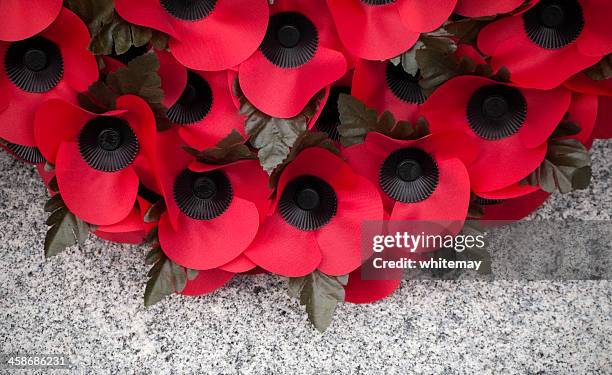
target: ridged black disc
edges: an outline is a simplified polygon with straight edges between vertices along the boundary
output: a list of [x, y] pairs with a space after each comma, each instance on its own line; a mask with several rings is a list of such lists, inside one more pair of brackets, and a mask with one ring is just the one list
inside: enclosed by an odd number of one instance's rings
[[523, 14], [523, 18], [524, 28], [528, 36], [533, 42], [546, 49], [557, 49], [568, 45], [575, 41], [583, 31], [585, 22], [581, 5], [575, 0], [544, 0], [539, 2], [536, 6]]
[[379, 183], [383, 191], [391, 198], [397, 201], [405, 203], [414, 203], [422, 201], [431, 196], [437, 187], [439, 182], [439, 170], [436, 162], [429, 154], [422, 150], [417, 148], [403, 148], [395, 151], [388, 156], [381, 167], [379, 173]]
[[524, 123], [527, 115], [528, 104], [525, 98], [519, 90], [513, 87], [500, 84], [496, 84], [483, 87], [474, 92], [468, 103], [467, 113], [468, 121], [472, 130], [481, 137], [488, 140], [498, 140], [512, 135], [518, 132]]
[[496, 205], [504, 202], [506, 200], [500, 199], [492, 199], [484, 198], [477, 196], [475, 200], [476, 204], [483, 206], [487, 206]]
[[185, 168], [177, 177], [174, 184], [174, 198], [180, 210], [189, 217], [196, 220], [210, 220], [219, 216], [225, 212], [231, 204], [233, 197], [233, 191], [231, 183], [225, 174], [219, 170], [208, 172], [195, 172]]
[[318, 47], [318, 32], [314, 24], [306, 17], [300, 13], [292, 12], [284, 12], [273, 15], [270, 19], [266, 34], [260, 48], [265, 57], [274, 64], [282, 68], [295, 68], [305, 64], [315, 55]]
[[360, 0], [364, 3], [368, 5], [372, 5], [374, 6], [381, 5], [385, 5], [389, 4], [394, 3], [397, 1], [395, 0]]
[[322, 227], [330, 221], [335, 215], [337, 211], [337, 197], [335, 192], [331, 186], [323, 180], [314, 176], [307, 175], [296, 178], [288, 183], [281, 195], [279, 202], [279, 212], [286, 222], [295, 227], [301, 230], [308, 231], [315, 230]]
[[8, 77], [16, 86], [25, 91], [33, 93], [42, 93], [47, 92], [54, 88], [61, 81], [64, 71], [63, 60], [60, 49], [51, 41], [42, 37], [37, 36], [21, 41], [11, 43], [6, 52], [4, 59], [4, 67]]
[[413, 104], [421, 104], [425, 102], [426, 98], [418, 81], [418, 78], [406, 72], [401, 65], [396, 65], [388, 61], [386, 71], [386, 81], [389, 88], [396, 97], [405, 102]]
[[78, 141], [80, 153], [84, 160], [94, 169], [105, 172], [116, 172], [130, 165], [135, 159], [139, 150], [139, 143], [136, 135], [126, 121], [115, 117], [102, 116], [89, 121], [83, 128], [80, 133]]
[[341, 93], [350, 94], [350, 87], [340, 86], [331, 88], [329, 97], [315, 125], [317, 130], [324, 132], [334, 141], [340, 141], [340, 134], [338, 130], [338, 127], [340, 123], [338, 107], [338, 100]]
[[212, 12], [216, 5], [217, 0], [159, 0], [166, 11], [170, 14], [178, 19], [186, 21], [197, 21], [205, 18]]
[[190, 71], [188, 74], [188, 78], [186, 86], [181, 96], [178, 100], [168, 111], [168, 118], [176, 124], [187, 125], [196, 123], [202, 120], [207, 116], [211, 109], [214, 101], [212, 89], [207, 81], [199, 75]]
[[45, 162], [45, 160], [38, 148], [31, 146], [25, 146], [11, 143], [7, 143], [5, 146], [19, 158], [25, 161], [33, 164], [37, 164]]

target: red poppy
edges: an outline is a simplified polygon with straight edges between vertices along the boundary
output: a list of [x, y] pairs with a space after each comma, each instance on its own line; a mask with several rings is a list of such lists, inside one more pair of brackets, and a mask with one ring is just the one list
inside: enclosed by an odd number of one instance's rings
[[357, 269], [349, 274], [348, 284], [345, 287], [345, 301], [348, 302], [360, 304], [371, 303], [385, 298], [393, 293], [399, 286], [401, 282], [399, 278], [396, 280], [364, 280], [361, 275], [361, 269]]
[[354, 173], [349, 166], [333, 153], [321, 148], [314, 147], [303, 150], [295, 160], [286, 167], [279, 180], [278, 190], [271, 213], [263, 223], [255, 240], [245, 255], [259, 266], [273, 273], [291, 277], [303, 276], [317, 269], [326, 274], [333, 275], [344, 275], [358, 268], [362, 261], [359, 234], [363, 220], [383, 220], [383, 209], [381, 199], [374, 186], [366, 179]]
[[454, 12], [465, 17], [476, 17], [491, 16], [501, 14], [508, 13], [516, 9], [526, 2], [523, 0], [506, 0], [486, 1], [484, 2], [480, 0], [458, 0]]
[[451, 133], [430, 135], [417, 140], [395, 140], [378, 133], [369, 133], [364, 143], [346, 148], [343, 153], [352, 167], [366, 177], [376, 185], [382, 197], [386, 211], [390, 213], [390, 220], [438, 221], [441, 225], [433, 224], [428, 230], [433, 228], [458, 232], [462, 227], [468, 210], [470, 199], [470, 181], [465, 165], [471, 163], [475, 156], [469, 140], [458, 147], [455, 136]]
[[265, 35], [268, 19], [268, 4], [266, 0], [211, 0], [193, 1], [171, 0], [115, 0], [115, 7], [120, 16], [131, 23], [148, 27], [164, 32], [170, 36], [169, 45], [171, 52], [178, 61], [192, 69], [210, 71], [224, 70], [236, 66], [248, 58], [257, 48]]
[[0, 41], [17, 41], [25, 39], [37, 34], [47, 28], [58, 16], [62, 8], [62, 0], [31, 0], [27, 1], [19, 0], [3, 0], [0, 4], [0, 23], [2, 26], [0, 29]]
[[512, 85], [498, 83], [489, 79], [475, 76], [462, 76], [450, 80], [434, 92], [423, 106], [421, 112], [428, 121], [432, 132], [457, 131], [460, 135], [456, 142], [473, 141], [479, 155], [473, 164], [467, 164], [473, 190], [477, 193], [501, 189], [518, 182], [534, 170], [543, 161], [547, 148], [547, 140], [567, 112], [571, 98], [570, 92], [562, 87], [547, 91], [520, 88]]
[[370, 60], [383, 60], [395, 57], [410, 49], [417, 41], [421, 33], [433, 31], [439, 27], [448, 19], [456, 4], [457, 0], [436, 0], [432, 1], [412, 0], [326, 0], [332, 14], [342, 41], [350, 53], [362, 58]]
[[356, 66], [353, 80], [352, 95], [359, 99], [369, 107], [376, 109], [379, 114], [387, 110], [393, 113], [397, 119], [408, 120], [414, 123], [418, 118], [420, 105], [427, 99], [418, 82], [418, 78], [405, 72], [401, 65], [396, 66], [389, 61], [379, 62], [360, 60]]
[[[9, 143], [8, 148], [19, 157], [32, 163], [39, 163], [43, 161], [40, 152], [36, 151], [33, 127], [34, 114], [36, 110], [44, 101], [54, 98], [60, 98], [76, 103], [76, 93], [87, 89], [98, 77], [98, 68], [95, 57], [87, 50], [90, 37], [86, 26], [76, 15], [64, 8], [57, 19], [47, 28], [38, 35], [27, 39], [15, 42], [0, 42], [0, 57], [4, 63], [0, 69], [0, 137]], [[28, 4], [28, 21], [30, 18], [31, 8]], [[24, 19], [18, 18], [19, 22], [25, 25]], [[9, 0], [8, 4], [17, 3]], [[16, 8], [23, 8], [20, 4]], [[4, 6], [4, 1], [0, 7]]]
[[247, 99], [260, 110], [271, 116], [282, 118], [289, 118], [298, 115], [312, 98], [321, 90], [343, 76], [347, 70], [347, 62], [341, 50], [333, 22], [326, 8], [324, 0], [277, 0], [271, 8], [271, 16], [266, 35], [258, 50], [239, 67], [239, 76], [240, 86]]
[[478, 44], [481, 51], [492, 57], [491, 63], [494, 69], [505, 67], [510, 70], [512, 81], [524, 87], [547, 89], [554, 88], [576, 73], [596, 63], [604, 56], [612, 52], [612, 28], [607, 15], [612, 13], [612, 2], [605, 0], [541, 0], [532, 8], [521, 14], [504, 18], [489, 25], [482, 29], [479, 35]]
[[176, 263], [191, 269], [204, 270], [222, 267], [227, 271], [239, 272], [253, 268], [253, 264], [246, 259], [237, 259], [255, 238], [260, 222], [264, 217], [271, 191], [268, 187], [268, 177], [255, 160], [245, 160], [226, 165], [211, 165], [195, 162], [193, 156], [180, 149], [184, 143], [172, 132], [163, 132], [158, 134], [158, 147], [157, 170], [167, 209], [160, 219], [159, 228], [159, 241], [166, 255]]
[[126, 218], [134, 208], [139, 187], [139, 175], [146, 172], [150, 174], [155, 145], [155, 119], [148, 104], [137, 96], [126, 95], [117, 99], [116, 110], [102, 114], [91, 113], [68, 102], [57, 99], [49, 100], [42, 105], [36, 114], [34, 125], [34, 133], [37, 145], [45, 159], [54, 165], [59, 189], [68, 208], [81, 219], [91, 224], [102, 225], [116, 224]]
[[182, 139], [190, 146], [199, 150], [212, 147], [234, 130], [236, 130], [244, 136], [244, 117], [240, 116], [232, 98], [231, 88], [228, 82], [228, 71], [207, 72], [188, 70], [178, 63], [169, 53], [159, 51], [160, 68], [158, 72], [161, 78], [165, 95], [163, 103], [168, 109], [168, 115]]

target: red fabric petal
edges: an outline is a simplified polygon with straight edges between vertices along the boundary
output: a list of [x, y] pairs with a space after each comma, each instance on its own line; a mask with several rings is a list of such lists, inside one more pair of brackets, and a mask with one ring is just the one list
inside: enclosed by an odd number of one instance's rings
[[161, 31], [174, 37], [178, 36], [173, 22], [173, 18], [163, 7], [159, 1], [147, 0], [115, 0], [115, 8], [117, 12], [122, 18], [131, 23], [152, 28]]
[[126, 218], [120, 222], [116, 224], [99, 226], [94, 234], [100, 238], [114, 242], [132, 244], [138, 244], [142, 242], [146, 234], [145, 233], [144, 223], [142, 218], [140, 208], [135, 207]]
[[200, 150], [215, 146], [219, 141], [227, 136], [234, 130], [245, 136], [244, 129], [245, 118], [239, 114], [232, 99], [231, 87], [228, 84], [227, 71], [221, 72], [198, 72], [209, 84], [213, 93], [213, 103], [209, 112], [203, 120], [197, 123], [179, 127], [179, 133], [182, 139], [190, 146]]
[[378, 5], [368, 5], [359, 0], [327, 0], [328, 5], [337, 26], [338, 32], [344, 44], [351, 54], [370, 60], [382, 60], [391, 58], [399, 55], [414, 45], [418, 38], [421, 30], [410, 30], [407, 24], [403, 23], [396, 4]]
[[234, 275], [233, 273], [217, 269], [213, 269], [211, 270], [203, 270], [198, 272], [198, 276], [193, 280], [188, 280], [184, 289], [181, 294], [189, 296], [196, 296], [210, 293], [226, 284]]
[[474, 47], [470, 45], [466, 44], [459, 44], [455, 53], [456, 56], [460, 59], [464, 57], [467, 57], [474, 61], [477, 64], [486, 64], [486, 61], [479, 51]]
[[144, 233], [140, 231], [136, 232], [129, 232], [117, 233], [105, 232], [98, 230], [94, 232], [96, 236], [104, 240], [116, 243], [137, 245], [143, 243]]
[[583, 55], [600, 57], [608, 54], [612, 52], [612, 25], [610, 22], [609, 15], [612, 14], [612, 3], [608, 0], [589, 0], [581, 2], [585, 24], [584, 30], [576, 42], [579, 50]]
[[320, 45], [313, 58], [306, 64], [294, 69], [284, 69], [272, 64], [259, 50], [239, 67], [240, 86], [248, 100], [260, 110], [271, 116], [285, 118], [297, 116], [317, 93], [328, 85], [340, 78], [346, 73], [347, 64], [343, 54]]
[[350, 273], [348, 284], [344, 287], [345, 291], [345, 301], [347, 302], [360, 304], [371, 303], [383, 299], [390, 295], [399, 287], [401, 280], [363, 280], [361, 277], [361, 269], [358, 269]]
[[106, 225], [118, 223], [129, 215], [135, 203], [138, 190], [138, 178], [132, 167], [128, 167], [115, 173], [108, 173], [95, 170], [88, 165], [81, 156], [76, 142], [63, 142], [59, 148], [56, 159], [56, 174], [59, 188], [65, 203], [71, 212], [86, 222], [98, 225]]
[[414, 123], [418, 118], [419, 105], [408, 103], [396, 97], [388, 87], [386, 79], [386, 72], [387, 62], [373, 62], [361, 60], [356, 65], [353, 78], [352, 95], [362, 101], [369, 107], [375, 109], [380, 114], [387, 110], [393, 113], [397, 120], [408, 120]]
[[[536, 192], [512, 199], [506, 200], [502, 203], [484, 206], [484, 215], [480, 220], [485, 222], [490, 220], [495, 221], [517, 221], [523, 219], [543, 205], [550, 195], [550, 194], [543, 191], [536, 191]], [[496, 223], [484, 223], [490, 225]]]
[[240, 273], [250, 271], [258, 266], [254, 263], [247, 257], [243, 253], [235, 259], [224, 265], [219, 267], [219, 269], [230, 272], [236, 273]]
[[597, 121], [593, 133], [593, 137], [599, 139], [605, 139], [612, 138], [612, 97], [600, 97], [599, 101]]
[[569, 117], [568, 115], [567, 120], [577, 123], [581, 129], [580, 133], [571, 137], [571, 138], [576, 139], [586, 146], [590, 146], [592, 142], [593, 129], [594, 129], [598, 111], [598, 97], [596, 96], [574, 93], [572, 96], [572, 101], [568, 111]]
[[0, 23], [3, 25], [0, 29], [0, 40], [7, 41], [16, 41], [28, 38], [40, 32], [46, 28], [56, 19], [62, 8], [62, 0], [30, 0], [26, 1], [20, 0], [3, 0], [0, 3]]
[[346, 190], [340, 189], [336, 190], [338, 201], [337, 212], [330, 222], [315, 232], [316, 238], [322, 254], [322, 259], [318, 268], [324, 273], [330, 275], [345, 275], [357, 268], [362, 263], [361, 248], [361, 238], [357, 234], [361, 232], [361, 224], [365, 221], [383, 221], [383, 208], [381, 199], [376, 187], [365, 178], [355, 175], [355, 184]]
[[512, 81], [520, 86], [541, 89], [551, 89], [561, 84], [571, 76], [598, 62], [601, 56], [593, 57], [582, 55], [578, 50], [575, 43], [557, 50], [552, 50], [541, 48], [529, 39], [524, 32], [515, 37], [500, 43], [496, 49], [490, 64], [495, 71], [505, 66], [510, 72]]
[[457, 0], [397, 0], [397, 7], [403, 22], [410, 30], [420, 32], [428, 32], [433, 31], [438, 28], [448, 19], [456, 5]]
[[161, 79], [161, 86], [164, 92], [164, 97], [162, 104], [168, 108], [170, 108], [181, 96], [185, 88], [187, 81], [187, 69], [178, 62], [174, 58], [169, 52], [156, 50], [155, 52], [160, 62], [160, 66], [158, 73]]
[[493, 56], [499, 44], [509, 39], [510, 39], [523, 32], [523, 27], [522, 18], [509, 16], [496, 21], [485, 26], [478, 35], [477, 44], [480, 51], [489, 56]]
[[63, 80], [76, 91], [86, 91], [92, 83], [98, 79], [98, 67], [95, 56], [87, 49], [90, 41], [90, 35], [86, 26], [80, 18], [70, 11], [64, 8], [60, 14], [59, 18], [48, 28], [40, 34], [53, 42], [60, 47], [63, 60], [64, 68]]
[[583, 73], [580, 73], [575, 75], [563, 84], [571, 90], [577, 92], [590, 95], [612, 96], [612, 79], [603, 80], [595, 81], [589, 78]]
[[221, 215], [211, 220], [194, 220], [182, 214], [178, 216], [176, 231], [171, 225], [167, 213], [162, 216], [159, 225], [159, 237], [160, 243], [166, 255], [175, 262], [187, 268], [202, 270], [216, 268], [225, 264], [234, 259], [246, 249], [256, 236], [259, 225], [259, 215], [254, 204], [241, 198], [234, 196], [229, 208]]
[[37, 146], [46, 160], [52, 163], [56, 163], [56, 156], [62, 142], [76, 139], [81, 127], [96, 116], [96, 115], [86, 111], [75, 105], [65, 101], [57, 99], [52, 99], [41, 105], [34, 120], [34, 134]]
[[518, 8], [522, 4], [524, 3], [524, 0], [500, 0], [485, 2], [478, 0], [458, 0], [458, 3], [455, 9], [455, 13], [459, 14], [466, 17], [474, 17], [491, 16], [499, 14], [508, 13]]
[[525, 89], [520, 89], [527, 101], [528, 107], [527, 116], [525, 122], [518, 133], [525, 147], [530, 148], [538, 147], [547, 140], [564, 117], [569, 107], [571, 100], [571, 92], [562, 87], [546, 91]]
[[247, 257], [260, 267], [270, 272], [288, 277], [298, 277], [306, 275], [314, 271], [321, 262], [322, 256], [313, 232], [300, 230], [286, 223], [280, 214], [274, 214], [266, 219], [261, 225], [257, 236], [251, 245], [244, 253]]
[[529, 194], [540, 190], [539, 186], [532, 186], [528, 184], [522, 184], [519, 182], [498, 190], [486, 192], [478, 192], [478, 196], [483, 198], [496, 200], [499, 199], [510, 199], [515, 198]]

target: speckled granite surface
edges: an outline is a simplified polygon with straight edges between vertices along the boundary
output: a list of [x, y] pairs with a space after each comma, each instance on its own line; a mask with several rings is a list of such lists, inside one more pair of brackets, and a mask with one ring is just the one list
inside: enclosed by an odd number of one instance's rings
[[[456, 282], [413, 281], [404, 283], [395, 295], [379, 303], [364, 306], [342, 305], [330, 330], [321, 336], [307, 322], [301, 307], [286, 295], [284, 281], [268, 276], [236, 278], [225, 288], [209, 296], [198, 298], [174, 297], [146, 310], [142, 303], [146, 269], [143, 260], [145, 249], [91, 239], [83, 246], [46, 262], [41, 254], [45, 229], [43, 207], [45, 193], [32, 168], [17, 163], [4, 153], [0, 153], [0, 352], [65, 353], [70, 355], [76, 373], [190, 373], [267, 374], [274, 373], [309, 374], [336, 373], [367, 374], [384, 372], [390, 374], [423, 373], [556, 373], [612, 373], [612, 283], [608, 281], [552, 282], [499, 281], [492, 283], [470, 281]], [[595, 183], [590, 190], [566, 196], [556, 196], [535, 216], [559, 218], [612, 218], [612, 142], [599, 142], [595, 149]]]

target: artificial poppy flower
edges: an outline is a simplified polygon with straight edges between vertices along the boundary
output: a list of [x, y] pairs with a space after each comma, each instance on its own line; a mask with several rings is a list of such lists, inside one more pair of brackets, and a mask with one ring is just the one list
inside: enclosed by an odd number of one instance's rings
[[[342, 151], [349, 164], [376, 185], [383, 199], [385, 209], [390, 215], [389, 220], [445, 221], [442, 225], [447, 229], [457, 232], [462, 228], [468, 210], [470, 199], [470, 180], [465, 165], [471, 163], [475, 157], [471, 142], [457, 144], [456, 138], [452, 133], [430, 135], [417, 140], [395, 140], [379, 133], [372, 132], [367, 135], [364, 143], [348, 147]], [[437, 230], [437, 223], [433, 223], [431, 229]]]
[[495, 70], [505, 67], [509, 69], [512, 81], [524, 87], [544, 89], [552, 89], [573, 75], [596, 63], [604, 56], [612, 52], [612, 26], [608, 19], [608, 14], [612, 13], [612, 2], [605, 0], [541, 0], [534, 6], [523, 13], [501, 19], [483, 28], [478, 36], [478, 45], [482, 52], [492, 57], [491, 64]]
[[[76, 103], [76, 93], [87, 89], [98, 77], [98, 68], [95, 57], [88, 51], [90, 37], [86, 26], [76, 15], [64, 8], [52, 24], [39, 34], [28, 39], [12, 42], [0, 42], [0, 57], [4, 63], [0, 69], [0, 137], [7, 142], [7, 148], [18, 157], [34, 164], [43, 162], [41, 153], [36, 149], [33, 128], [34, 112], [44, 101], [54, 98], [60, 98]], [[24, 23], [23, 18], [18, 21]]]
[[197, 296], [210, 293], [220, 288], [233, 278], [234, 273], [225, 271], [220, 269], [213, 269], [209, 270], [199, 270], [197, 277], [193, 280], [188, 280], [184, 289], [181, 293], [182, 295], [193, 296]]
[[136, 203], [128, 216], [118, 223], [109, 225], [98, 226], [95, 231], [94, 234], [99, 237], [106, 240], [119, 243], [134, 244], [141, 244], [149, 231], [153, 229], [155, 223], [146, 223], [144, 220], [144, 216], [149, 208], [151, 207], [151, 203], [138, 195]]
[[395, 65], [389, 61], [379, 62], [362, 60], [357, 63], [353, 79], [352, 95], [364, 102], [368, 107], [376, 109], [379, 114], [387, 110], [393, 113], [396, 119], [407, 120], [413, 123], [418, 119], [420, 105], [427, 99], [418, 82], [418, 78], [406, 72], [401, 65]]
[[344, 287], [345, 291], [345, 301], [347, 302], [359, 304], [371, 303], [383, 299], [390, 295], [399, 287], [401, 280], [399, 277], [395, 280], [365, 280], [362, 278], [361, 269], [357, 269], [349, 274], [348, 284]]
[[341, 50], [333, 22], [326, 8], [324, 0], [277, 0], [271, 8], [271, 16], [266, 35], [258, 50], [239, 67], [239, 81], [241, 89], [248, 100], [261, 111], [273, 117], [286, 118], [297, 116], [314, 96], [327, 86], [344, 76], [347, 71], [347, 62]]
[[214, 146], [234, 130], [244, 135], [244, 125], [245, 119], [239, 113], [232, 98], [231, 88], [228, 81], [228, 71], [208, 72], [189, 70], [180, 65], [168, 52], [158, 51], [157, 53], [160, 63], [159, 73], [165, 94], [163, 103], [168, 109], [168, 117], [183, 140], [190, 146], [199, 150]]
[[62, 8], [62, 0], [31, 0], [27, 1], [19, 0], [3, 0], [0, 4], [0, 23], [2, 26], [0, 29], [0, 41], [17, 41], [26, 39], [46, 29], [58, 16]]
[[439, 0], [433, 1], [411, 0], [326, 0], [332, 14], [342, 41], [350, 53], [362, 58], [370, 60], [383, 60], [395, 57], [410, 49], [417, 41], [421, 33], [433, 31], [439, 27], [448, 19], [456, 4], [457, 0]]
[[248, 258], [265, 270], [285, 276], [294, 277], [306, 275], [317, 269], [328, 275], [345, 275], [358, 268], [362, 262], [359, 233], [363, 220], [370, 220], [374, 221], [383, 219], [383, 209], [381, 199], [375, 187], [365, 178], [357, 174], [341, 159], [329, 151], [315, 146], [304, 150], [285, 169], [279, 179], [278, 190], [269, 216], [262, 224], [256, 238], [245, 254]]
[[476, 193], [501, 189], [518, 182], [538, 167], [545, 157], [547, 146], [547, 140], [564, 117], [570, 104], [571, 96], [570, 91], [562, 87], [547, 91], [526, 89], [476, 76], [461, 76], [448, 81], [434, 92], [420, 110], [428, 121], [432, 133], [455, 131], [458, 135], [457, 142], [473, 141], [478, 154], [477, 160], [467, 165], [473, 189]]
[[37, 112], [34, 122], [34, 133], [37, 145], [45, 159], [54, 165], [59, 190], [69, 210], [86, 222], [97, 225], [109, 225], [118, 223], [126, 218], [132, 211], [136, 202], [139, 186], [139, 175], [146, 172], [151, 173], [155, 142], [155, 118], [148, 104], [140, 98], [132, 95], [127, 95], [117, 98], [115, 110], [102, 114], [91, 113], [71, 103], [54, 98], [44, 103]]
[[525, 0], [504, 0], [488, 1], [484, 2], [480, 0], [458, 0], [454, 12], [465, 17], [477, 17], [492, 16], [500, 14], [508, 13], [518, 8], [525, 3]]
[[169, 48], [174, 57], [184, 65], [192, 69], [208, 71], [215, 71], [229, 69], [243, 62], [257, 49], [265, 35], [268, 19], [268, 2], [264, 0], [207, 0], [195, 1], [173, 0], [115, 0], [115, 8], [120, 16], [131, 23], [161, 31], [169, 35]]
[[176, 263], [191, 269], [204, 270], [222, 267], [225, 271], [241, 272], [254, 268], [255, 264], [240, 256], [254, 239], [262, 219], [268, 206], [268, 198], [271, 192], [268, 186], [268, 177], [256, 160], [244, 160], [225, 165], [210, 165], [196, 162], [193, 156], [181, 149], [184, 143], [174, 132], [163, 132], [158, 134], [157, 170], [167, 210], [161, 217], [159, 224], [159, 239], [161, 247], [167, 256]]

